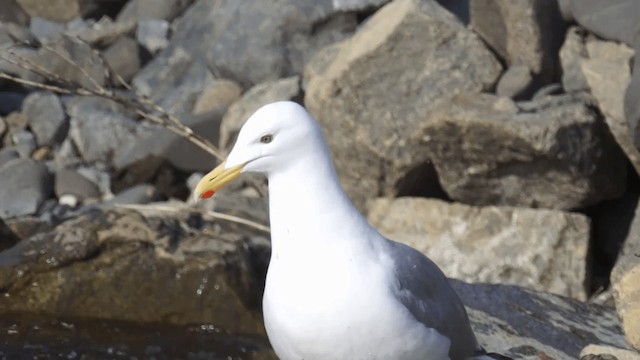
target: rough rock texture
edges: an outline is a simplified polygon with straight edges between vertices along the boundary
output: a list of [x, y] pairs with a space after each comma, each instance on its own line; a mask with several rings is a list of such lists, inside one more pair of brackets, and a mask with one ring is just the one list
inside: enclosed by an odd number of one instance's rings
[[634, 219], [629, 229], [626, 240], [611, 275], [611, 280], [616, 308], [622, 321], [626, 336], [629, 343], [640, 351], [640, 207], [637, 207]]
[[594, 355], [607, 355], [614, 356], [618, 360], [640, 360], [640, 353], [632, 350], [622, 349], [610, 346], [607, 346], [591, 344], [586, 347], [581, 351], [580, 356], [580, 360], [589, 360], [584, 358], [585, 356]]
[[69, 21], [76, 17], [80, 16], [80, 0], [53, 0], [45, 2], [34, 0], [16, 0], [23, 10], [32, 17], [41, 17], [53, 21], [64, 23]]
[[29, 118], [29, 126], [34, 134], [38, 145], [41, 146], [51, 146], [63, 140], [68, 130], [69, 123], [59, 98], [54, 94], [46, 92], [35, 92], [27, 96], [23, 105], [23, 113]]
[[565, 25], [555, 0], [524, 0], [520, 1], [504, 0], [469, 0], [471, 27], [510, 65], [518, 64], [526, 66], [538, 81], [543, 84], [549, 82], [554, 76], [558, 66], [557, 59], [554, 55], [560, 47], [561, 39], [557, 34], [564, 32]]
[[45, 165], [28, 159], [17, 159], [9, 162], [0, 169], [0, 208], [0, 218], [7, 218], [25, 215], [34, 214], [45, 200], [49, 198], [53, 191], [53, 180]]
[[[500, 207], [473, 207], [461, 204], [450, 204], [437, 200], [405, 197], [391, 200], [380, 198], [369, 203], [368, 219], [381, 233], [391, 239], [405, 243], [423, 252], [441, 267], [447, 276], [469, 282], [514, 284], [584, 300], [587, 296], [584, 286], [586, 279], [586, 257], [590, 234], [590, 220], [582, 215], [549, 210]], [[531, 249], [525, 252], [523, 248]]]
[[41, 313], [67, 317], [85, 317], [153, 322], [183, 323], [210, 323], [235, 332], [259, 334], [263, 332], [257, 309], [261, 286], [255, 275], [245, 237], [222, 231], [213, 224], [202, 220], [198, 215], [183, 214], [182, 218], [149, 216], [145, 217], [136, 212], [122, 210], [118, 211], [93, 211], [63, 223], [50, 232], [40, 233], [22, 241], [16, 246], [0, 254], [0, 282], [2, 290], [0, 313], [5, 314], [15, 312]]
[[128, 37], [123, 37], [104, 50], [102, 56], [107, 67], [114, 78], [112, 82], [115, 86], [121, 84], [117, 77], [119, 77], [128, 84], [131, 81], [134, 75], [139, 71], [141, 64], [140, 55], [138, 45], [134, 40]]
[[602, 120], [582, 96], [569, 96], [547, 97], [532, 103], [519, 103], [519, 107], [509, 100], [491, 95], [462, 94], [429, 113], [429, 119], [416, 134], [430, 151], [442, 185], [449, 196], [457, 201], [477, 205], [500, 205], [538, 207], [556, 209], [575, 209], [596, 203], [604, 199], [619, 196], [625, 189], [626, 162]]
[[118, 15], [117, 21], [158, 19], [172, 20], [184, 11], [188, 6], [192, 4], [194, 0], [132, 0], [126, 4]]
[[446, 101], [454, 94], [463, 91], [480, 91], [492, 86], [500, 74], [500, 65], [476, 35], [467, 30], [456, 18], [434, 2], [421, 3], [410, 0], [397, 0], [381, 9], [351, 38], [335, 46], [323, 50], [307, 67], [305, 76], [306, 86], [305, 103], [313, 115], [323, 124], [335, 157], [336, 166], [347, 191], [358, 206], [362, 207], [365, 199], [377, 194], [391, 195], [397, 192], [396, 185], [412, 170], [422, 167], [429, 157], [419, 150], [419, 145], [408, 140], [437, 101]]
[[255, 86], [246, 92], [239, 101], [230, 106], [224, 117], [220, 126], [220, 135], [219, 148], [224, 149], [230, 149], [241, 127], [252, 114], [262, 106], [272, 102], [286, 100], [297, 100], [300, 95], [300, 78], [295, 76], [275, 81], [263, 83]]
[[481, 345], [490, 351], [509, 356], [516, 359], [539, 360], [543, 359], [566, 360], [574, 360], [578, 358], [581, 350], [586, 346], [592, 343], [604, 344], [624, 349], [628, 349], [620, 328], [620, 323], [613, 309], [569, 299], [558, 296], [506, 285], [467, 284], [454, 280], [452, 285], [465, 304], [475, 333]]
[[625, 92], [629, 85], [631, 77], [630, 61], [634, 55], [634, 51], [626, 45], [599, 40], [593, 37], [587, 37], [578, 27], [574, 27], [569, 30], [566, 40], [560, 53], [564, 72], [563, 81], [566, 91], [588, 90], [595, 98], [601, 113], [604, 115], [607, 124], [616, 141], [624, 152], [636, 171], [640, 173], [640, 151], [634, 146], [628, 123], [625, 118], [624, 107]]
[[572, 17], [582, 26], [599, 36], [605, 39], [623, 42], [629, 45], [634, 45], [634, 37], [639, 29], [637, 25], [640, 21], [640, 3], [635, 0], [611, 0], [607, 1], [593, 0], [570, 0], [571, 4], [570, 8]]
[[222, 79], [217, 79], [208, 87], [202, 91], [194, 105], [192, 113], [195, 115], [204, 113], [221, 108], [227, 108], [241, 97], [242, 93], [242, 88], [234, 81]]

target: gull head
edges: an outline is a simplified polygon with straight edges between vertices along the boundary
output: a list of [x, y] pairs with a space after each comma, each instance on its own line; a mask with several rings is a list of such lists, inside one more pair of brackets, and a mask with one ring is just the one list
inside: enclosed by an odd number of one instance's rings
[[246, 122], [240, 130], [235, 144], [225, 161], [202, 178], [194, 190], [194, 195], [197, 199], [210, 197], [216, 192], [244, 172], [255, 172], [262, 173], [268, 176], [273, 173], [284, 170], [304, 158], [304, 154], [312, 153], [314, 147], [325, 147], [320, 127], [311, 116], [303, 107], [296, 103], [288, 101], [282, 101], [266, 105], [257, 110]]

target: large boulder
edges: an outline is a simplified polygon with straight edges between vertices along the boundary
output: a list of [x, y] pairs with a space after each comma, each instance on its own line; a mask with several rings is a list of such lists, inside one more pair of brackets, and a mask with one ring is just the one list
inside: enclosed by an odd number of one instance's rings
[[[410, 138], [429, 115], [435, 104], [463, 91], [480, 91], [489, 89], [500, 75], [501, 65], [475, 34], [467, 29], [449, 12], [434, 2], [422, 2], [415, 0], [396, 0], [380, 10], [350, 39], [325, 49], [308, 65], [305, 74], [306, 87], [305, 104], [311, 112], [323, 125], [334, 154], [337, 168], [346, 190], [361, 209], [365, 200], [373, 194], [394, 195], [398, 193], [397, 185], [411, 174], [419, 173], [422, 168], [427, 167], [428, 155]], [[419, 176], [414, 176], [408, 188], [425, 180]]]
[[426, 147], [436, 168], [443, 188], [451, 198], [464, 203], [478, 205], [505, 205], [569, 210], [585, 207], [620, 195], [625, 189], [626, 161], [602, 119], [584, 96], [572, 95], [544, 97], [536, 101], [516, 104], [508, 99], [486, 94], [462, 94], [432, 110], [421, 129], [414, 134]]
[[53, 314], [64, 317], [109, 319], [180, 324], [195, 323], [210, 323], [233, 332], [263, 334], [258, 308], [262, 285], [262, 269], [257, 269], [248, 245], [249, 237], [240, 229], [229, 224], [206, 221], [198, 213], [180, 212], [150, 214], [146, 216], [132, 210], [92, 211], [64, 222], [51, 231], [37, 234], [0, 253], [0, 312], [4, 316], [11, 313]]
[[405, 197], [396, 199], [379, 198], [369, 203], [368, 219], [388, 238], [410, 245], [428, 256], [441, 267], [447, 276], [469, 282], [511, 284], [585, 300], [587, 295], [585, 287], [587, 266], [586, 261], [590, 235], [590, 220], [583, 215], [558, 211], [500, 207], [476, 207], [460, 204], [451, 204], [438, 200]]

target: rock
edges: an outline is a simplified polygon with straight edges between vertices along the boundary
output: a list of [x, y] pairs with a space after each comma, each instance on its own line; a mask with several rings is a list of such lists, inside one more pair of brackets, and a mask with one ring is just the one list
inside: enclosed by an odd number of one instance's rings
[[14, 0], [5, 0], [2, 4], [3, 7], [0, 13], [0, 23], [5, 23], [2, 25], [9, 23], [14, 23], [22, 25], [27, 25], [29, 22], [29, 18], [20, 5]]
[[120, 12], [117, 17], [118, 22], [133, 20], [137, 22], [141, 20], [160, 19], [171, 21], [180, 15], [187, 7], [191, 5], [194, 0], [132, 0], [127, 2]]
[[511, 98], [522, 98], [528, 96], [527, 92], [532, 84], [532, 76], [529, 69], [526, 65], [517, 64], [510, 67], [502, 76], [497, 85], [496, 92], [498, 96], [505, 96]]
[[230, 106], [222, 121], [220, 128], [220, 136], [219, 149], [230, 149], [241, 127], [252, 114], [261, 107], [269, 103], [282, 100], [295, 100], [301, 96], [300, 81], [299, 76], [295, 76], [270, 82], [266, 82], [255, 86], [246, 92], [239, 101]]
[[408, 244], [424, 253], [440, 266], [446, 275], [466, 282], [511, 284], [579, 299], [585, 301], [587, 294], [584, 285], [586, 281], [586, 258], [590, 235], [590, 221], [584, 215], [548, 210], [500, 207], [473, 207], [461, 204], [451, 204], [438, 200], [404, 197], [395, 199], [379, 198], [369, 203], [368, 219], [381, 233], [391, 239]]
[[510, 65], [519, 64], [528, 67], [539, 85], [549, 83], [554, 77], [558, 65], [555, 55], [560, 47], [562, 39], [558, 34], [564, 34], [565, 24], [562, 18], [556, 1], [538, 0], [514, 1], [508, 0], [474, 0], [469, 2], [471, 27]]
[[640, 3], [635, 0], [613, 0], [604, 2], [597, 0], [571, 0], [571, 11], [574, 18], [580, 25], [604, 39], [618, 41], [633, 46], [634, 37], [638, 29], [636, 24], [640, 23]]
[[583, 360], [586, 356], [593, 355], [609, 355], [613, 356], [616, 360], [640, 360], [640, 353], [633, 351], [625, 349], [615, 348], [617, 347], [590, 344], [581, 351], [580, 355], [580, 359]]
[[454, 280], [452, 285], [465, 304], [475, 333], [480, 344], [487, 350], [517, 359], [536, 360], [550, 359], [559, 360], [573, 360], [578, 358], [582, 349], [589, 344], [596, 343], [628, 349], [620, 328], [620, 323], [613, 309], [549, 294], [507, 285], [467, 284]]
[[136, 73], [137, 73], [141, 66], [140, 52], [137, 43], [132, 39], [128, 37], [122, 37], [102, 52], [102, 57], [112, 77], [112, 84], [117, 86], [122, 84], [118, 79], [122, 79], [125, 83], [130, 83]]
[[429, 119], [414, 136], [421, 138], [437, 171], [442, 186], [451, 198], [464, 203], [476, 205], [500, 205], [534, 207], [565, 210], [581, 208], [621, 195], [625, 187], [626, 162], [602, 120], [590, 107], [583, 96], [569, 95], [543, 98], [537, 102], [519, 103], [517, 107], [508, 99], [486, 94], [462, 94], [434, 109], [428, 115]]
[[[420, 151], [420, 144], [408, 142], [432, 107], [440, 101], [446, 102], [452, 96], [461, 91], [480, 91], [491, 88], [501, 73], [500, 64], [477, 36], [462, 26], [454, 16], [433, 2], [420, 2], [408, 0], [396, 0], [378, 11], [352, 38], [325, 49], [307, 66], [304, 79], [306, 84], [305, 105], [325, 129], [343, 185], [358, 207], [362, 208], [366, 199], [374, 195], [393, 195], [404, 192], [396, 186], [428, 164], [428, 157]], [[416, 175], [405, 187], [416, 187], [428, 181]]]
[[69, 136], [73, 141], [83, 159], [88, 162], [109, 160], [119, 156], [127, 146], [138, 141], [139, 137], [136, 123], [125, 115], [126, 111], [119, 105], [104, 98], [76, 97], [67, 102], [67, 111], [70, 116], [70, 125]]
[[41, 147], [36, 149], [31, 155], [31, 159], [38, 161], [43, 161], [48, 158], [51, 153], [51, 148], [44, 146], [46, 147]]
[[36, 50], [29, 48], [16, 46], [13, 42], [8, 43], [0, 44], [0, 51], [2, 51], [2, 57], [0, 57], [0, 71], [10, 74], [22, 79], [38, 82], [44, 82], [44, 77], [16, 64], [27, 61], [34, 61], [34, 59], [38, 57]]
[[23, 215], [34, 214], [45, 200], [49, 198], [53, 190], [53, 184], [52, 177], [44, 164], [38, 163], [28, 159], [18, 159], [5, 164], [0, 170], [0, 198], [3, 199], [0, 203], [0, 217], [4, 219]]
[[105, 209], [113, 208], [116, 205], [143, 204], [147, 204], [157, 199], [158, 195], [156, 188], [152, 185], [148, 184], [140, 184], [116, 194], [116, 196], [111, 199], [100, 204], [99, 207]]
[[90, 25], [84, 24], [84, 23], [76, 28], [70, 28], [67, 33], [72, 36], [76, 37], [86, 43], [101, 48], [107, 47], [128, 34], [133, 34], [136, 28], [136, 23], [132, 21], [122, 22], [114, 22], [107, 17], [103, 17], [97, 22]]
[[225, 223], [214, 223], [204, 220], [197, 214], [186, 212], [181, 217], [179, 213], [163, 212], [145, 217], [136, 212], [123, 210], [111, 211], [94, 210], [60, 224], [52, 231], [36, 235], [22, 241], [11, 249], [0, 254], [1, 313], [25, 312], [54, 315], [69, 318], [83, 318], [125, 320], [150, 323], [197, 324], [212, 324], [231, 333], [264, 334], [259, 312], [261, 288], [253, 269], [251, 254], [241, 228]]
[[14, 134], [18, 133], [27, 129], [28, 119], [24, 114], [18, 112], [14, 112], [9, 115], [5, 119], [8, 129], [4, 137], [4, 146], [13, 145]]
[[196, 101], [193, 111], [194, 115], [202, 114], [222, 107], [227, 108], [233, 103], [241, 97], [242, 93], [242, 88], [234, 81], [222, 79], [217, 79], [208, 87], [203, 90]]
[[630, 129], [625, 117], [624, 93], [630, 82], [631, 77], [629, 63], [634, 54], [633, 50], [625, 45], [596, 39], [586, 35], [574, 26], [567, 34], [567, 38], [560, 52], [562, 64], [564, 69], [563, 78], [564, 87], [568, 91], [575, 91], [588, 90], [593, 95], [606, 122], [617, 143], [625, 153], [637, 172], [640, 172], [640, 151], [634, 146]]
[[29, 30], [38, 39], [43, 42], [56, 37], [63, 33], [65, 29], [64, 25], [58, 22], [51, 21], [38, 17], [33, 17], [30, 22]]
[[628, 234], [615, 266], [611, 274], [611, 281], [616, 308], [619, 316], [621, 318], [627, 341], [636, 349], [640, 350], [640, 207], [636, 207], [635, 216], [629, 229]]
[[81, 10], [81, 0], [54, 0], [46, 2], [47, 3], [37, 0], [17, 0], [18, 3], [27, 14], [32, 17], [40, 17], [51, 21], [55, 21], [61, 23], [66, 23], [74, 18], [82, 15]]
[[19, 154], [17, 151], [14, 147], [5, 147], [1, 149], [0, 150], [0, 169], [12, 160], [17, 159], [21, 156]]
[[23, 113], [28, 118], [29, 126], [34, 134], [38, 145], [41, 146], [50, 146], [58, 144], [64, 139], [68, 130], [69, 124], [60, 100], [55, 94], [48, 92], [33, 92], [27, 96], [23, 105]]
[[98, 53], [92, 49], [85, 43], [75, 38], [66, 35], [62, 35], [38, 50], [38, 56], [34, 60], [36, 64], [51, 73], [55, 74], [61, 78], [89, 89], [96, 89], [97, 85], [104, 86], [106, 78], [104, 64]]
[[66, 169], [60, 169], [55, 172], [55, 185], [54, 189], [56, 197], [61, 198], [65, 195], [73, 195], [80, 201], [90, 198], [100, 198], [100, 193], [96, 184], [80, 174], [72, 170]]
[[[624, 113], [631, 133], [632, 139], [636, 149], [640, 149], [640, 102], [637, 100], [640, 99], [640, 61], [635, 61], [632, 73], [632, 77], [625, 93], [624, 104]], [[640, 54], [640, 44], [638, 44], [635, 49], [637, 54]]]
[[20, 93], [4, 91], [0, 91], [0, 115], [7, 115], [11, 113], [16, 111], [20, 111], [20, 110], [25, 99], [24, 95]]
[[148, 50], [152, 54], [154, 54], [161, 50], [165, 49], [169, 44], [168, 38], [169, 24], [166, 20], [158, 19], [150, 19], [148, 20], [142, 20], [138, 22], [136, 33], [137, 42]]
[[[161, 163], [155, 158], [166, 159], [176, 168], [187, 172], [202, 171], [210, 171], [215, 161], [215, 157], [182, 137], [159, 126], [153, 126], [140, 133], [140, 139], [124, 145], [120, 152], [113, 159], [115, 168], [119, 170], [136, 170], [142, 167], [148, 167], [145, 173], [152, 174]], [[182, 118], [183, 123], [196, 133], [208, 140], [213, 144], [218, 143], [220, 124], [221, 119], [227, 108], [219, 108], [217, 110], [199, 115], [187, 116]]]
[[22, 158], [29, 158], [33, 152], [36, 148], [36, 143], [35, 136], [29, 131], [24, 130], [13, 134], [12, 138], [15, 148]]

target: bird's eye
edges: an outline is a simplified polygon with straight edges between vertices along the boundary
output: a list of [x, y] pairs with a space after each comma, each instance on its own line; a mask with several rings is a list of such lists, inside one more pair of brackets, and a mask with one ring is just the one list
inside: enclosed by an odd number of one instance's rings
[[273, 135], [269, 134], [265, 135], [264, 135], [260, 138], [260, 142], [265, 144], [270, 143], [273, 139]]

